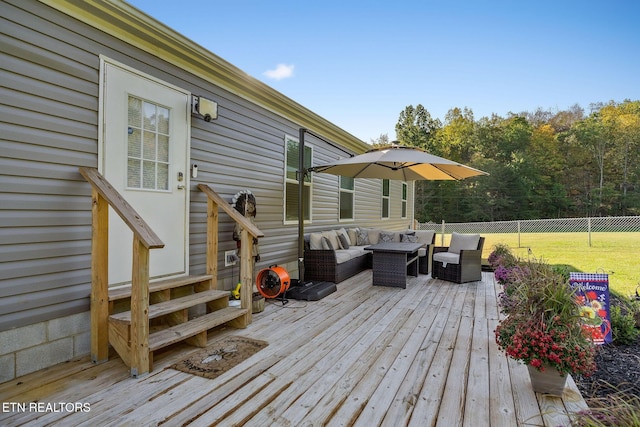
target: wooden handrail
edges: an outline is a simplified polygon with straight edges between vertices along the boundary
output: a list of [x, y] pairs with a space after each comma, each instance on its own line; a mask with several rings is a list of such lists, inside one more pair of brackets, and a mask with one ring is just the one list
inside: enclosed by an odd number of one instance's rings
[[199, 184], [198, 188], [203, 192], [221, 208], [236, 222], [243, 228], [247, 230], [254, 238], [264, 237], [264, 235], [250, 220], [235, 209], [212, 189], [212, 188], [205, 184]]
[[152, 249], [165, 247], [162, 241], [135, 210], [111, 185], [95, 168], [80, 167], [79, 170], [82, 175], [92, 186], [109, 204], [128, 226], [143, 245], [147, 248]]
[[252, 320], [252, 303], [254, 260], [252, 252], [254, 239], [265, 236], [250, 220], [234, 208], [206, 184], [199, 184], [198, 188], [207, 195], [207, 274], [211, 274], [217, 287], [217, 278], [218, 268], [217, 264], [218, 254], [218, 208], [222, 208], [234, 221], [240, 225], [240, 264], [241, 288], [240, 292], [241, 308], [246, 309], [245, 324], [250, 324]]
[[133, 248], [131, 292], [131, 332], [127, 346], [130, 350], [130, 354], [121, 355], [130, 367], [132, 376], [137, 376], [149, 372], [150, 367], [148, 342], [149, 338], [148, 314], [149, 308], [149, 249], [163, 248], [164, 244], [137, 212], [95, 168], [80, 167], [79, 171], [92, 187], [92, 250], [91, 263], [92, 275], [91, 298], [91, 350], [92, 360], [97, 364], [108, 360], [110, 336], [108, 322], [109, 311], [108, 304], [108, 242], [109, 222], [108, 207], [111, 206], [133, 232]]

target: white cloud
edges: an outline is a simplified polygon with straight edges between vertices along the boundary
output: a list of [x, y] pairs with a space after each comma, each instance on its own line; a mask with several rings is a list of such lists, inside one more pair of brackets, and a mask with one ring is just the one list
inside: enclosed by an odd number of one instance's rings
[[291, 77], [293, 76], [294, 65], [282, 64], [278, 64], [275, 69], [264, 71], [264, 75], [272, 79], [279, 80]]

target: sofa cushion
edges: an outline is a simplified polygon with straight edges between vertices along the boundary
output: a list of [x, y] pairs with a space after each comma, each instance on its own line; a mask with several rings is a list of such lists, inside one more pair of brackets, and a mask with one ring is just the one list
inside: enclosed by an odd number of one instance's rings
[[477, 249], [480, 237], [480, 234], [460, 234], [453, 232], [452, 235], [451, 242], [449, 247], [448, 252], [456, 254], [460, 254], [460, 250], [473, 250]]
[[321, 233], [310, 233], [309, 238], [309, 245], [310, 250], [319, 250], [323, 249], [322, 241], [323, 237]]
[[459, 254], [455, 253], [447, 252], [438, 252], [433, 255], [433, 260], [436, 261], [442, 262], [445, 268], [448, 263], [453, 264], [459, 264]]
[[350, 245], [357, 245], [358, 228], [349, 228], [347, 231], [349, 239], [350, 239]]
[[372, 246], [379, 243], [380, 232], [383, 230], [377, 229], [366, 229], [366, 230], [368, 234], [369, 242]]
[[367, 256], [368, 252], [363, 249], [364, 247], [351, 246], [349, 250], [338, 250], [334, 253], [336, 253], [336, 263], [339, 264], [361, 256]]

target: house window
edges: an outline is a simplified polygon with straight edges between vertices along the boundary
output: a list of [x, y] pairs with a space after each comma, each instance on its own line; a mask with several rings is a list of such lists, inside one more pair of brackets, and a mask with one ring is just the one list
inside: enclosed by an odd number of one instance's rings
[[339, 203], [339, 220], [354, 220], [354, 178], [348, 177], [340, 176]]
[[169, 189], [169, 109], [129, 95], [128, 103], [127, 180], [127, 188], [132, 189], [159, 190], [165, 191]]
[[[285, 204], [284, 208], [285, 216], [285, 222], [298, 222], [298, 189], [299, 183], [297, 174], [299, 167], [299, 141], [295, 138], [289, 136], [285, 136]], [[304, 205], [304, 221], [310, 221], [311, 217], [311, 189], [312, 183], [311, 178], [311, 174], [307, 174], [304, 178], [303, 201]], [[310, 168], [312, 164], [312, 147], [305, 145], [304, 156], [304, 169]]]
[[401, 218], [407, 218], [407, 200], [408, 186], [406, 182], [402, 182], [402, 190], [401, 211]]
[[384, 178], [382, 181], [382, 209], [381, 218], [385, 219], [389, 218], [390, 204], [390, 192], [389, 187], [390, 189], [389, 180]]

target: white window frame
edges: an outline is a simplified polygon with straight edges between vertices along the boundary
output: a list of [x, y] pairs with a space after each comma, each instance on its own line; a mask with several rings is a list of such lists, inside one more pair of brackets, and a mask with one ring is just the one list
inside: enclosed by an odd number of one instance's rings
[[[391, 206], [390, 202], [391, 186], [391, 181], [388, 179], [382, 179], [381, 182], [381, 219], [389, 219], [391, 216]], [[384, 194], [385, 182], [387, 182], [387, 186], [388, 194], [386, 195]], [[387, 206], [387, 216], [384, 216], [385, 201]]]
[[[287, 219], [287, 184], [295, 184], [295, 197], [298, 198], [298, 187], [299, 183], [298, 179], [289, 178], [287, 173], [288, 163], [288, 146], [289, 141], [293, 142], [299, 145], [299, 139], [289, 135], [285, 135], [284, 140], [284, 166], [283, 171], [284, 175], [283, 202], [283, 222], [285, 225], [298, 224], [297, 213], [297, 208], [296, 211], [296, 219]], [[309, 194], [308, 211], [304, 211], [307, 216], [308, 214], [308, 219], [304, 220], [304, 224], [309, 224], [312, 222], [313, 202], [313, 174], [308, 174], [309, 181], [305, 180], [304, 186], [309, 188]], [[309, 144], [305, 143], [305, 150], [309, 149], [311, 154], [309, 168], [313, 163], [313, 146]]]
[[401, 187], [402, 191], [401, 196], [401, 219], [405, 219], [409, 216], [407, 215], [408, 209], [408, 186], [407, 182], [402, 182], [402, 186]]
[[[351, 221], [351, 222], [355, 220], [355, 179], [351, 178], [353, 185], [353, 189], [347, 189], [342, 186], [343, 176], [339, 176], [339, 196], [338, 217], [340, 222], [347, 222]], [[343, 194], [351, 194], [351, 210], [352, 216], [349, 218], [342, 218], [342, 202]]]

